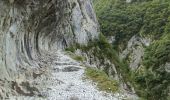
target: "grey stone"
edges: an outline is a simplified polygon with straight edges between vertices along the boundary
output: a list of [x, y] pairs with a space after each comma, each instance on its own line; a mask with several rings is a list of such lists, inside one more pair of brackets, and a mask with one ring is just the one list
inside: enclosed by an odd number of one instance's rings
[[64, 72], [69, 72], [78, 71], [82, 68], [75, 67], [69, 66], [71, 67], [66, 67], [63, 69], [61, 70]]
[[[28, 80], [32, 80], [35, 78], [43, 77], [44, 73], [49, 73], [48, 71], [53, 62], [52, 61], [58, 58], [52, 58], [49, 53], [60, 49], [62, 50], [67, 47], [71, 45], [76, 43], [85, 44], [90, 40], [98, 37], [98, 25], [95, 14], [93, 9], [91, 0], [0, 0], [0, 70], [1, 76], [0, 74], [0, 79], [6, 83], [2, 83], [6, 86], [0, 86], [0, 96], [6, 97], [5, 93], [6, 94], [12, 94], [11, 90], [12, 90], [10, 85], [12, 81], [16, 82], [20, 88], [19, 84]], [[24, 91], [25, 93], [30, 91]], [[18, 95], [14, 92], [13, 94]], [[6, 82], [9, 81], [9, 83]]]
[[120, 53], [120, 57], [123, 59], [127, 59], [129, 62], [129, 67], [133, 70], [137, 70], [135, 69], [139, 68], [140, 64], [142, 60], [142, 58], [144, 54], [144, 46], [149, 46], [151, 41], [149, 38], [145, 38], [138, 36], [137, 37], [136, 35], [132, 37], [128, 42], [128, 44], [126, 48]]

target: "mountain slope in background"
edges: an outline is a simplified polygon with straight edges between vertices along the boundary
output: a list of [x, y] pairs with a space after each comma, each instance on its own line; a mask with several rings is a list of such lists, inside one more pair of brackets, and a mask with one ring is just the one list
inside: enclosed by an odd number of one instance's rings
[[[169, 50], [170, 44], [170, 2], [167, 0], [129, 0], [131, 1], [125, 0], [94, 0], [94, 4], [97, 15], [100, 25], [101, 30], [102, 32], [112, 45], [115, 50], [119, 53], [119, 58], [123, 59], [127, 63], [127, 67], [128, 71], [121, 72], [121, 74], [128, 73], [124, 76], [126, 80], [131, 83], [135, 90], [138, 95], [148, 100], [170, 100], [170, 94], [169, 96], [170, 90], [170, 48]], [[129, 76], [128, 81], [126, 76]]]

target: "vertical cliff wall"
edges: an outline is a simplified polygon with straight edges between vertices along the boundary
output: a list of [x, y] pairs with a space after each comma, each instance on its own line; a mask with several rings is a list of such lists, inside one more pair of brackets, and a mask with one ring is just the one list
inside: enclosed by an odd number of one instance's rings
[[11, 92], [11, 86], [15, 83], [17, 79], [23, 79], [31, 77], [35, 69], [38, 70], [41, 68], [46, 67], [44, 63], [49, 63], [47, 62], [43, 62], [45, 58], [44, 54], [50, 52], [67, 47], [75, 43], [86, 44], [90, 40], [98, 37], [98, 24], [96, 20], [96, 17], [94, 13], [91, 0], [0, 0], [0, 74], [1, 72], [0, 79], [0, 96], [8, 96], [7, 92]]

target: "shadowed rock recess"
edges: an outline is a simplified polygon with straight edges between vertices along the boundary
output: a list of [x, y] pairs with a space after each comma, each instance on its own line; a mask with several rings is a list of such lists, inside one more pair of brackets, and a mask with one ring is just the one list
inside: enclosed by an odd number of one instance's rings
[[[92, 6], [91, 0], [0, 0], [0, 99], [6, 99], [10, 98], [13, 96], [23, 95], [24, 96], [34, 96], [44, 97], [43, 93], [40, 92], [41, 87], [35, 85], [39, 83], [32, 84], [34, 80], [43, 75], [48, 76], [50, 72], [48, 72], [50, 68], [52, 62], [50, 62], [56, 58], [51, 57], [50, 54], [55, 51], [60, 49], [61, 50], [75, 43], [84, 44], [93, 39], [98, 37], [98, 24]], [[76, 71], [76, 67], [70, 67], [63, 70], [67, 72], [71, 70]], [[46, 87], [43, 84], [42, 87]]]

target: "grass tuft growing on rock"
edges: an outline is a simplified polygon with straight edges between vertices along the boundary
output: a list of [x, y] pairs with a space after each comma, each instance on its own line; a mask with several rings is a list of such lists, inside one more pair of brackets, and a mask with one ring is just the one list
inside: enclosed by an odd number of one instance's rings
[[73, 45], [72, 47], [66, 48], [65, 51], [69, 51], [73, 53], [74, 53], [76, 49], [75, 48]]
[[82, 56], [75, 55], [73, 58], [74, 60], [82, 62], [86, 59]]
[[87, 61], [85, 60], [87, 59], [83, 56], [74, 54], [74, 53], [68, 50], [66, 50], [68, 54], [68, 56], [69, 54], [71, 58], [79, 62]]
[[107, 74], [103, 71], [97, 69], [91, 68], [86, 68], [85, 73], [87, 77], [88, 78], [97, 83], [97, 87], [101, 90], [103, 91], [110, 92], [114, 93], [114, 92], [118, 91], [118, 86], [119, 88], [118, 83], [118, 82], [109, 78]]

